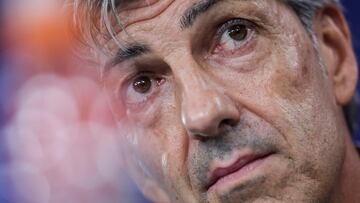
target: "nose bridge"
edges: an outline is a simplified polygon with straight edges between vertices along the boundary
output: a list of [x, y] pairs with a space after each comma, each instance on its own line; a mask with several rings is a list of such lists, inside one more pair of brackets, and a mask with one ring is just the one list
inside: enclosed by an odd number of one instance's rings
[[188, 132], [192, 137], [212, 137], [219, 134], [219, 130], [222, 126], [222, 124], [232, 124], [237, 122], [239, 118], [239, 112], [234, 102], [225, 93], [221, 86], [214, 81], [207, 72], [203, 69], [195, 62], [191, 60], [186, 60], [188, 63], [182, 63], [181, 67], [177, 67], [178, 71], [177, 72], [177, 84], [179, 85], [180, 95], [181, 118], [184, 126]]

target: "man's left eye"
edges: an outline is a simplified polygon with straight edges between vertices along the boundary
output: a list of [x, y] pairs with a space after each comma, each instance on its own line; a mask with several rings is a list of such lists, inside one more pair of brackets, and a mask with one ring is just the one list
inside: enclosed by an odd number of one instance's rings
[[227, 30], [227, 34], [232, 40], [237, 41], [242, 41], [246, 38], [248, 34], [248, 30], [246, 26], [242, 25], [234, 25]]
[[247, 21], [240, 19], [235, 19], [227, 22], [222, 26], [221, 27], [217, 35], [218, 40], [218, 43], [214, 51], [215, 53], [220, 52], [233, 52], [240, 48], [241, 46], [245, 45], [247, 41], [251, 38], [254, 33], [254, 31]]

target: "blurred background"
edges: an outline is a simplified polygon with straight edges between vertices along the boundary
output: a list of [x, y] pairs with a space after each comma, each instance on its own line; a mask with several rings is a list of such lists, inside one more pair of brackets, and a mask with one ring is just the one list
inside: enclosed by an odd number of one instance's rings
[[[69, 35], [67, 23], [69, 16], [62, 10], [58, 0], [0, 0], [0, 139], [0, 203], [14, 202], [27, 203], [76, 203], [80, 202], [95, 203], [120, 202], [143, 203], [147, 202], [137, 190], [117, 160], [119, 155], [116, 135], [112, 121], [106, 102], [97, 84], [96, 64], [82, 60], [72, 51], [75, 43]], [[360, 6], [360, 2], [353, 0], [343, 0], [346, 15], [349, 20], [354, 40], [354, 47], [360, 60], [360, 15], [357, 10]], [[354, 142], [360, 146], [360, 129], [356, 127], [354, 135]], [[359, 111], [353, 114], [358, 115]]]
[[[345, 11], [345, 14], [348, 19], [353, 36], [353, 43], [356, 54], [357, 54], [358, 64], [360, 64], [360, 13], [357, 11], [359, 7], [360, 9], [360, 1], [350, 0], [343, 0], [344, 7]], [[360, 119], [358, 119], [358, 124], [357, 122], [355, 126], [354, 139], [355, 144], [360, 148], [360, 127], [359, 129], [360, 123]], [[360, 83], [359, 81], [357, 87], [358, 91], [358, 93], [356, 97], [356, 101], [358, 104], [360, 100], [359, 96], [360, 92]], [[360, 109], [357, 109], [357, 112], [355, 112], [355, 116], [360, 117]]]
[[68, 24], [70, 17], [58, 0], [9, 0], [1, 1], [0, 72], [0, 116], [0, 203], [14, 202], [19, 203], [97, 203], [128, 202], [141, 203], [146, 202], [128, 177], [119, 161], [119, 153], [118, 137], [114, 131], [115, 127], [105, 99], [99, 87], [96, 69], [97, 64], [80, 59], [74, 50], [77, 44], [71, 36]]

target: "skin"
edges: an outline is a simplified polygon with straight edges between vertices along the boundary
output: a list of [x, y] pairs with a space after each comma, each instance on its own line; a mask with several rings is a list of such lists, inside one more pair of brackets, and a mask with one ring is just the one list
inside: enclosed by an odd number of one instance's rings
[[[197, 0], [156, 1], [150, 8], [133, 5], [119, 14], [125, 22], [127, 34], [120, 32], [117, 37], [124, 43], [142, 42], [150, 48], [151, 52], [122, 62], [111, 68], [104, 76], [105, 86], [109, 93], [113, 110], [123, 136], [124, 163], [141, 190], [147, 197], [155, 202], [353, 202], [360, 197], [356, 188], [360, 188], [360, 162], [350, 138], [341, 108], [350, 101], [355, 89], [357, 78], [357, 67], [346, 22], [338, 8], [329, 6], [320, 10], [314, 19], [314, 28], [319, 46], [319, 50], [314, 49], [312, 41], [296, 16], [288, 7], [276, 0], [263, 0], [246, 1], [224, 0], [197, 18], [192, 26], [182, 30], [179, 22], [181, 14]], [[272, 153], [252, 171], [234, 183], [225, 187], [207, 189], [207, 180], [210, 169], [218, 163], [227, 163], [237, 155], [245, 153]], [[251, 24], [247, 39], [237, 43], [217, 38], [216, 33], [220, 25], [234, 18], [244, 19]], [[151, 89], [145, 93], [136, 92], [132, 85], [140, 73], [153, 80]], [[116, 51], [116, 44], [110, 41], [106, 45], [113, 55]], [[101, 60], [110, 60], [109, 56], [103, 56]]]

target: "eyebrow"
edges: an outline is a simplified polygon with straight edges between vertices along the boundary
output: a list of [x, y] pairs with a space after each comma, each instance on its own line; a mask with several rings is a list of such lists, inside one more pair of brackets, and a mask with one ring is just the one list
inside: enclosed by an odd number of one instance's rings
[[104, 73], [108, 72], [114, 66], [123, 62], [130, 59], [135, 58], [148, 53], [151, 51], [149, 47], [147, 45], [139, 43], [136, 43], [128, 45], [124, 48], [119, 48], [117, 52], [113, 58], [108, 62], [105, 64], [104, 69]]
[[217, 3], [221, 1], [219, 0], [202, 0], [194, 4], [189, 8], [185, 11], [180, 20], [180, 24], [181, 30], [183, 30], [192, 26], [196, 19], [196, 18], [207, 11]]

